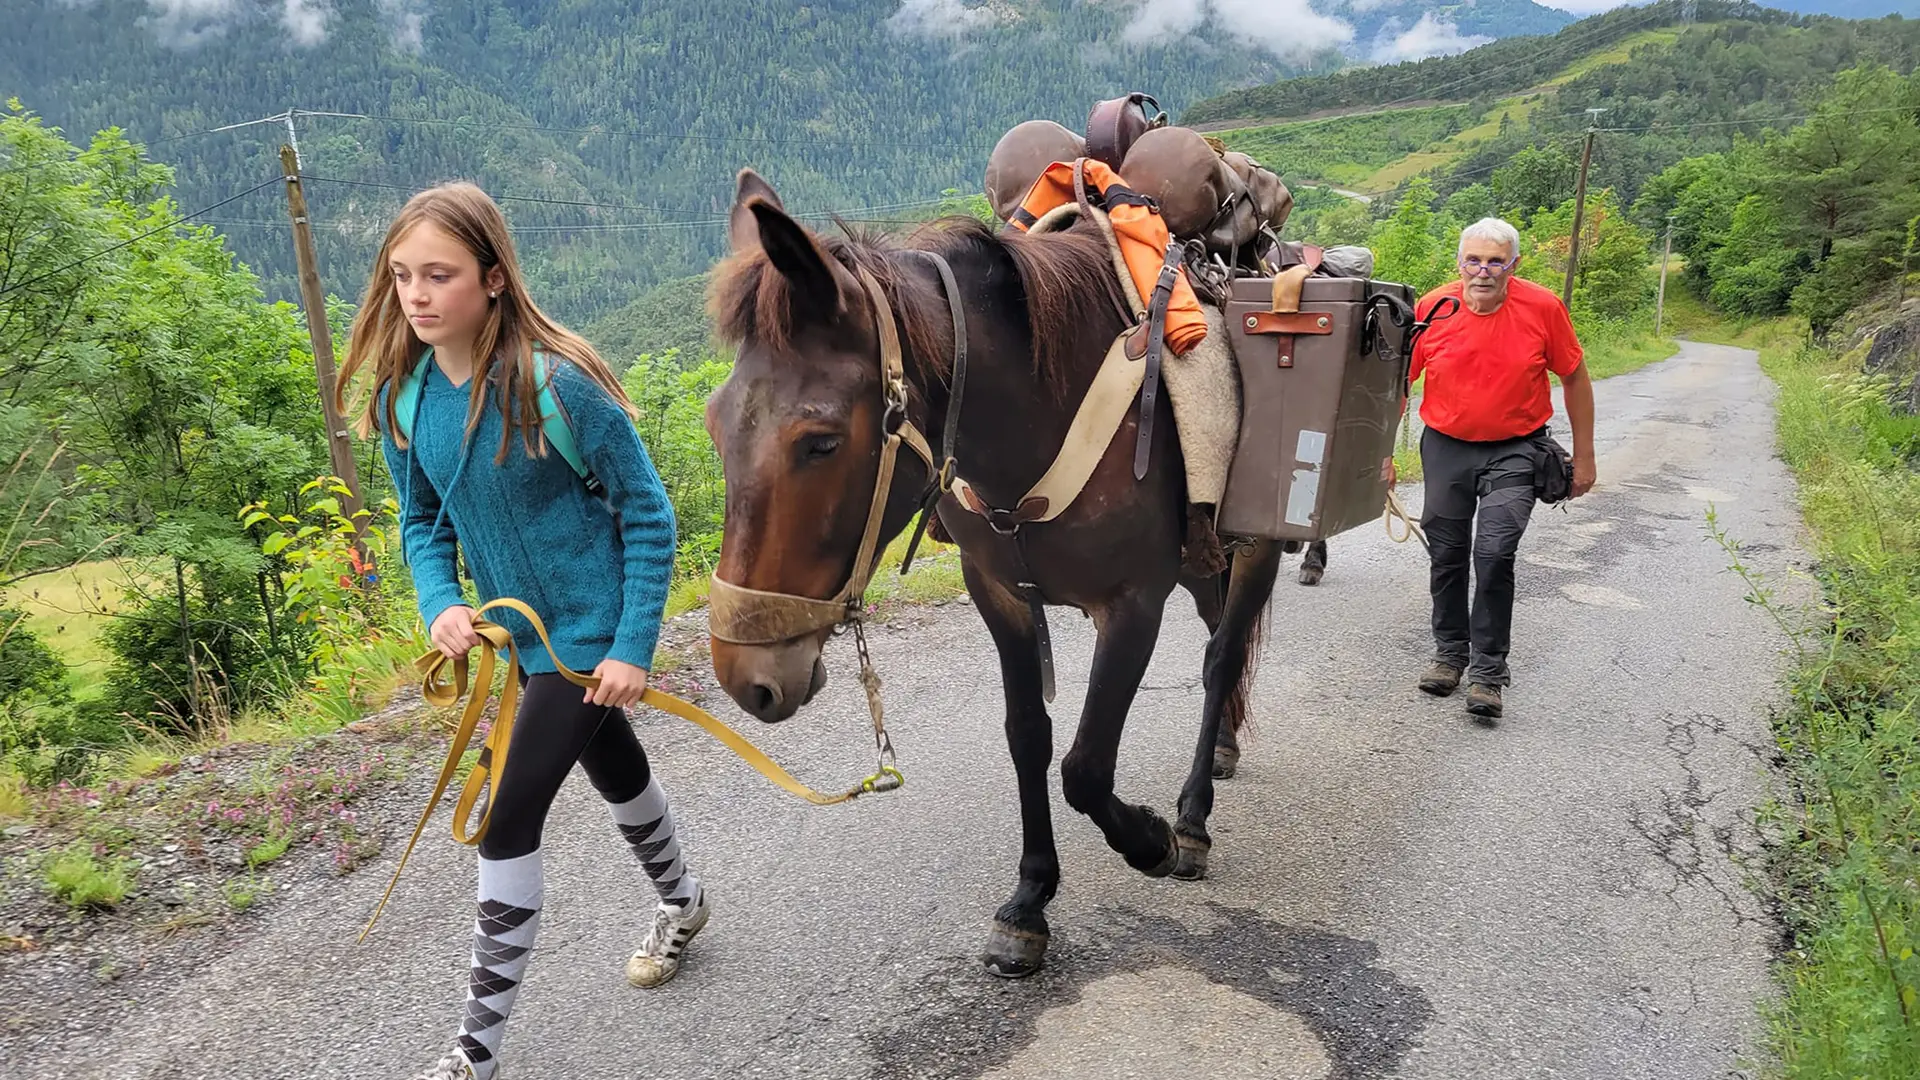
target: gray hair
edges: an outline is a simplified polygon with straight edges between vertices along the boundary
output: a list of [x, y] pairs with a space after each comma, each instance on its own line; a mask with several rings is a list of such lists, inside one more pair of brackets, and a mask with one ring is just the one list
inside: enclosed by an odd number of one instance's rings
[[1505, 220], [1493, 217], [1486, 217], [1462, 229], [1456, 255], [1457, 260], [1463, 257], [1466, 243], [1471, 239], [1496, 240], [1506, 245], [1511, 257], [1517, 257], [1520, 253], [1520, 239], [1517, 229]]

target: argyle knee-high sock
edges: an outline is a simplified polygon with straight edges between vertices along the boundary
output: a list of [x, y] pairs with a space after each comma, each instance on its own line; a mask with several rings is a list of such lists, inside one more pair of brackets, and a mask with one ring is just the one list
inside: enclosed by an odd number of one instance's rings
[[540, 850], [513, 859], [479, 859], [478, 906], [471, 963], [470, 985], [457, 1044], [472, 1065], [477, 1080], [492, 1080], [497, 1070], [497, 1057], [508, 1017], [525, 973], [538, 928], [543, 890]]
[[691, 903], [699, 891], [699, 879], [686, 868], [667, 801], [656, 777], [651, 776], [641, 794], [625, 802], [609, 804], [613, 819], [665, 903], [683, 907]]

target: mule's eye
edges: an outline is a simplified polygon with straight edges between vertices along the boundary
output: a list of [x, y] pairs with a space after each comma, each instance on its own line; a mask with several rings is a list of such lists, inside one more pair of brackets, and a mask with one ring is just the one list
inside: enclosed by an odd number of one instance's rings
[[830, 456], [838, 450], [841, 444], [840, 436], [822, 434], [805, 436], [800, 441], [801, 458], [806, 461], [817, 461]]

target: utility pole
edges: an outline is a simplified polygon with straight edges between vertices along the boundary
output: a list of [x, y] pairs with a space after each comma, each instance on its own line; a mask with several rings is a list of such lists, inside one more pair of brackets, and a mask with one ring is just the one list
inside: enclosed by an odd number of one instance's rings
[[1667, 218], [1659, 284], [1656, 306], [1656, 317], [1654, 329], [1655, 337], [1659, 335], [1662, 323], [1664, 304], [1664, 295], [1667, 278], [1671, 246], [1671, 236], [1673, 224], [1673, 214], [1670, 212]]
[[[343, 481], [349, 492], [341, 508], [355, 526], [354, 546], [364, 564], [371, 568], [372, 559], [360, 530], [363, 501], [347, 427], [335, 406], [336, 371], [329, 323], [313, 246], [307, 205], [300, 182], [297, 150], [291, 143], [281, 146], [281, 161], [286, 182], [293, 230], [300, 291], [314, 357], [317, 382], [326, 429], [333, 474]], [[291, 110], [287, 115], [290, 138], [292, 133]]]
[[1607, 110], [1603, 108], [1588, 108], [1587, 112], [1590, 118], [1585, 138], [1576, 191], [1576, 206], [1570, 241], [1570, 254], [1562, 294], [1563, 303], [1570, 307], [1579, 257], [1588, 174], [1597, 128], [1593, 122], [1599, 114]]

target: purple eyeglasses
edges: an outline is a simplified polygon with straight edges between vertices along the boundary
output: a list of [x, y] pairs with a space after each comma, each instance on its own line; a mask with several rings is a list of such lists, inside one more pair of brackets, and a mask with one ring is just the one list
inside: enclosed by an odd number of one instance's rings
[[1484, 262], [1475, 257], [1470, 257], [1460, 260], [1458, 264], [1462, 271], [1471, 276], [1494, 276], [1518, 264], [1519, 257], [1517, 256], [1510, 260], [1491, 260]]

